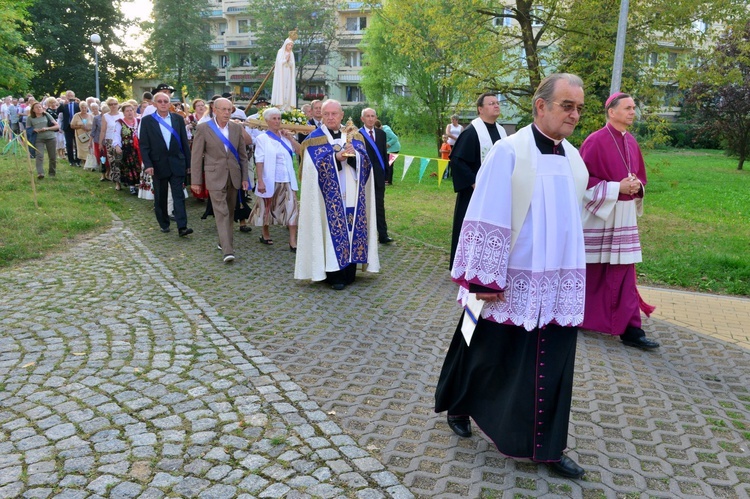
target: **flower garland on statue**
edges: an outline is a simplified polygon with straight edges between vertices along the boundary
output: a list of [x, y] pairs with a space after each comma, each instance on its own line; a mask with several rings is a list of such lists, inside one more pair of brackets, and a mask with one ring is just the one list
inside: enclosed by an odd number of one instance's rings
[[[293, 109], [289, 111], [282, 111], [281, 120], [282, 124], [297, 125], [307, 125], [308, 118], [301, 110], [297, 109]], [[265, 124], [265, 121], [261, 113], [258, 118], [258, 120]]]

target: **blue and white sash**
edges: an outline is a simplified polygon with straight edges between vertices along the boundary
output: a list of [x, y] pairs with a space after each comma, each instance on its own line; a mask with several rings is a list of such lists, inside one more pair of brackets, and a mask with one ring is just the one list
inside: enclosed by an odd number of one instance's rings
[[156, 113], [151, 114], [157, 121], [160, 124], [166, 128], [176, 140], [181, 151], [184, 153], [184, 151], [181, 140], [179, 134], [175, 131], [173, 127], [162, 118]]
[[242, 168], [240, 161], [240, 157], [237, 150], [228, 138], [224, 136], [215, 121], [212, 119], [207, 122], [209, 126], [216, 135], [223, 143], [236, 159], [239, 167]]
[[367, 132], [367, 131], [363, 126], [360, 130], [361, 133], [368, 142], [372, 147], [375, 152], [380, 164], [381, 168], [385, 171], [385, 164], [376, 144]]
[[293, 150], [287, 146], [285, 142], [278, 136], [270, 130], [266, 130], [266, 134], [273, 139], [283, 146], [290, 155], [294, 163], [295, 155], [295, 154]]

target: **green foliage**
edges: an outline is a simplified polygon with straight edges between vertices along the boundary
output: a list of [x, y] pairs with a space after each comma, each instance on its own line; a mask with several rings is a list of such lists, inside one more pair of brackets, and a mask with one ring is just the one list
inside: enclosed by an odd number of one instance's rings
[[180, 96], [185, 86], [188, 94], [201, 96], [206, 91], [205, 82], [211, 80], [216, 68], [212, 68], [210, 44], [212, 40], [211, 34], [205, 25], [205, 19], [210, 8], [207, 0], [154, 0], [153, 7], [152, 20], [143, 23], [142, 27], [150, 33], [147, 45], [149, 51], [147, 59], [151, 62], [151, 72], [162, 79], [170, 82], [176, 89], [176, 96]]
[[28, 25], [28, 15], [27, 8], [30, 1], [0, 0], [0, 91], [4, 96], [8, 93], [19, 94], [27, 89], [29, 81], [33, 74], [32, 66], [22, 56], [22, 50], [26, 47], [20, 30], [22, 26]]
[[263, 74], [273, 66], [277, 52], [290, 32], [296, 28], [298, 32], [298, 39], [295, 43], [294, 50], [297, 74], [296, 81], [298, 93], [303, 94], [306, 85], [324, 80], [323, 70], [337, 36], [337, 3], [333, 0], [249, 0], [248, 12], [257, 24], [253, 30], [255, 37], [253, 47], [255, 64]]
[[750, 19], [728, 27], [703, 63], [685, 74], [692, 83], [685, 103], [696, 122], [701, 124], [705, 133], [722, 140], [728, 153], [738, 157], [738, 169], [741, 170], [745, 161], [750, 155]]
[[71, 88], [80, 97], [95, 95], [94, 60], [93, 47], [89, 39], [94, 32], [101, 36], [102, 43], [99, 49], [100, 85], [102, 95], [125, 95], [125, 85], [140, 68], [131, 55], [118, 48], [123, 45], [116, 33], [125, 31], [128, 25], [118, 8], [119, 3], [108, 0], [34, 0], [29, 9], [29, 18], [31, 22], [24, 31], [24, 39], [28, 46], [27, 55], [35, 71], [30, 88], [38, 98], [46, 94], [58, 94]]

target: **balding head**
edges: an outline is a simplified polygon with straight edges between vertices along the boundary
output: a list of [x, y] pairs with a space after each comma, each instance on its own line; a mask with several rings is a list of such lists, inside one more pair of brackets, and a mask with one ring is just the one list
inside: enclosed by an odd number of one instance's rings
[[342, 106], [339, 101], [333, 99], [329, 99], [322, 103], [321, 109], [322, 111], [322, 120], [324, 124], [329, 130], [336, 131], [339, 129], [344, 115]]

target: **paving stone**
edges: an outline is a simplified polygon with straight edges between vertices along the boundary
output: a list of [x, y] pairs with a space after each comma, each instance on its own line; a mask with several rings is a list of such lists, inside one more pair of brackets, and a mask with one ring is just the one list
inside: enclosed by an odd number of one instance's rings
[[114, 476], [110, 475], [101, 475], [95, 479], [87, 485], [87, 489], [92, 490], [93, 492], [103, 496], [115, 485], [121, 482], [122, 480]]
[[185, 497], [196, 497], [205, 489], [210, 485], [209, 481], [193, 477], [187, 477], [173, 487], [173, 492]]
[[114, 498], [121, 499], [127, 499], [137, 497], [140, 493], [143, 487], [133, 482], [122, 482], [114, 487], [111, 491], [109, 497]]

